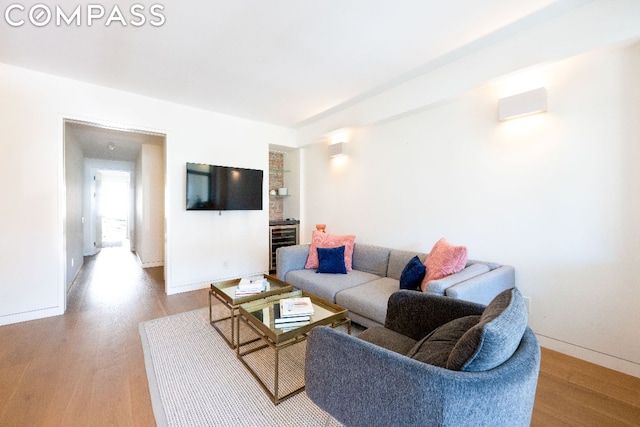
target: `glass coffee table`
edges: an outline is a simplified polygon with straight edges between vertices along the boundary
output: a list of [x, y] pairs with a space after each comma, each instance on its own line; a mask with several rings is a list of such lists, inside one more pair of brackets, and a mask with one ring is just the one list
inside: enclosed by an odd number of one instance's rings
[[[239, 341], [233, 340], [236, 336], [234, 319], [238, 308], [241, 304], [292, 291], [292, 286], [270, 275], [263, 275], [267, 280], [266, 290], [256, 294], [240, 295], [235, 295], [241, 278], [212, 283], [209, 293], [209, 315], [210, 323], [226, 341], [232, 349], [238, 346]], [[212, 298], [219, 300], [229, 311], [229, 315], [221, 318], [213, 319], [213, 311]], [[217, 325], [221, 322], [230, 321], [231, 336], [230, 337]]]
[[[262, 341], [262, 345], [255, 345], [250, 348], [245, 348], [245, 343], [236, 347], [237, 356], [271, 399], [276, 405], [282, 401], [299, 393], [304, 390], [304, 383], [299, 387], [281, 396], [279, 388], [279, 372], [280, 368], [279, 353], [285, 349], [306, 340], [308, 334], [315, 326], [328, 325], [334, 328], [343, 325], [347, 325], [347, 332], [351, 334], [351, 325], [347, 309], [317, 297], [298, 290], [265, 298], [240, 305], [237, 318], [236, 335], [235, 342], [240, 342], [241, 321]], [[283, 298], [310, 297], [314, 313], [308, 321], [298, 326], [286, 326], [282, 327], [275, 325], [274, 306]], [[267, 348], [274, 349], [273, 392], [255, 368], [245, 360], [251, 354]], [[297, 361], [298, 368], [304, 368], [304, 354], [302, 353], [297, 356], [303, 359]]]

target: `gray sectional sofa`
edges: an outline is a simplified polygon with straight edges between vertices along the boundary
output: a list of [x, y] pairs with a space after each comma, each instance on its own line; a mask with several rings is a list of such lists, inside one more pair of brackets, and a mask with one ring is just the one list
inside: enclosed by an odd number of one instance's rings
[[[399, 289], [399, 280], [405, 266], [416, 254], [423, 263], [428, 254], [355, 243], [353, 253], [352, 264], [353, 270], [345, 274], [334, 274], [316, 273], [315, 269], [304, 269], [310, 245], [297, 245], [278, 248], [276, 255], [276, 272], [278, 279], [285, 281], [296, 288], [343, 306], [349, 310], [351, 320], [365, 327], [379, 326], [384, 325], [389, 297]], [[468, 260], [464, 270], [441, 279], [428, 282], [426, 292], [469, 301], [486, 305], [502, 291], [515, 286], [515, 271], [513, 267], [490, 262]]]

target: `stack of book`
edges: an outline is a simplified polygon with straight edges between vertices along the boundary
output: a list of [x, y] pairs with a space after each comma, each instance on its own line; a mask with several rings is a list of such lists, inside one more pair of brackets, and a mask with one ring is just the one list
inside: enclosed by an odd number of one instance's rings
[[312, 315], [314, 314], [313, 306], [309, 297], [302, 297], [298, 298], [293, 298], [281, 299], [279, 303], [274, 304], [274, 322], [275, 326], [281, 329], [291, 329], [308, 324]]
[[255, 277], [241, 278], [239, 283], [235, 292], [235, 296], [241, 296], [246, 295], [257, 294], [262, 292], [266, 290], [267, 282], [266, 278], [263, 276], [253, 276]]

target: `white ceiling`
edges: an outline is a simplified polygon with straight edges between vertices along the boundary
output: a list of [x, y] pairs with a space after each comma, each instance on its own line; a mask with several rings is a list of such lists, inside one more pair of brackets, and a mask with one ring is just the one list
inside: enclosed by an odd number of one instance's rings
[[[39, 28], [29, 23], [28, 10], [35, 2], [23, 2], [26, 12], [12, 11], [12, 19], [25, 18], [26, 24], [12, 28], [3, 19], [0, 23], [0, 62], [248, 119], [289, 127], [311, 122], [314, 117], [416, 76], [422, 69], [455, 53], [463, 53], [478, 46], [478, 41], [523, 28], [544, 18], [548, 11], [578, 0], [393, 0], [227, 0], [139, 1], [148, 6], [154, 3], [164, 4], [165, 25], [124, 26], [116, 21], [105, 27], [106, 17], [117, 3], [126, 21], [132, 20], [128, 2], [105, 3], [106, 15], [88, 27], [86, 3], [75, 0], [59, 0], [46, 3], [55, 10], [57, 4], [68, 16], [80, 3], [82, 18], [81, 26], [56, 26], [54, 22]], [[149, 21], [154, 19], [146, 8], [144, 13]]]
[[103, 127], [88, 123], [72, 121], [66, 121], [65, 126], [65, 138], [71, 133], [75, 139], [79, 144], [83, 152], [84, 157], [88, 158], [121, 161], [136, 162], [142, 144], [154, 144], [159, 145], [164, 144], [165, 139], [163, 135]]

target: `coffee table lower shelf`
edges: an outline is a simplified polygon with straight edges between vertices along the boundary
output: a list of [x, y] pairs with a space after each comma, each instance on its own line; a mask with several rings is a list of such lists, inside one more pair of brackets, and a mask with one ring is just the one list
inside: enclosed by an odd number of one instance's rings
[[[211, 325], [225, 340], [232, 349], [240, 345], [244, 345], [253, 342], [254, 340], [243, 343], [234, 340], [237, 335], [234, 330], [236, 323], [234, 320], [240, 304], [271, 297], [283, 293], [292, 291], [292, 286], [279, 280], [275, 277], [270, 275], [263, 275], [267, 282], [267, 289], [260, 293], [241, 296], [237, 296], [236, 292], [241, 279], [239, 278], [212, 283], [209, 293], [209, 320]], [[229, 311], [229, 315], [214, 319], [213, 310], [213, 300], [214, 298], [220, 302]], [[229, 337], [217, 324], [225, 324], [229, 320], [231, 333]]]
[[[247, 369], [257, 381], [275, 405], [305, 390], [304, 381], [302, 386], [280, 396], [280, 351], [306, 340], [311, 329], [316, 326], [325, 325], [335, 328], [347, 324], [347, 332], [351, 334], [351, 322], [347, 315], [347, 311], [333, 304], [322, 301], [324, 303], [344, 311], [335, 314], [332, 319], [327, 319], [289, 331], [286, 335], [275, 335], [275, 340], [271, 329], [265, 329], [261, 322], [242, 308], [236, 316], [237, 321], [236, 332], [236, 342], [240, 342], [240, 324], [241, 320], [253, 332], [258, 335], [258, 340], [262, 340], [263, 344], [243, 350], [244, 344], [236, 347], [237, 356]], [[274, 366], [273, 391], [258, 373], [244, 358], [248, 355], [270, 348], [274, 351]]]
[[[234, 341], [237, 335], [234, 329], [236, 324], [233, 320], [237, 317], [236, 313], [238, 306], [228, 303], [212, 290], [209, 290], [209, 321], [211, 325], [227, 343], [232, 350], [240, 345], [247, 345], [260, 339], [258, 337], [242, 343], [238, 341]], [[223, 304], [229, 311], [229, 315], [219, 318], [214, 319], [212, 305], [212, 297], [215, 298]], [[228, 320], [230, 324], [230, 338], [218, 325], [218, 323], [226, 323]]]

